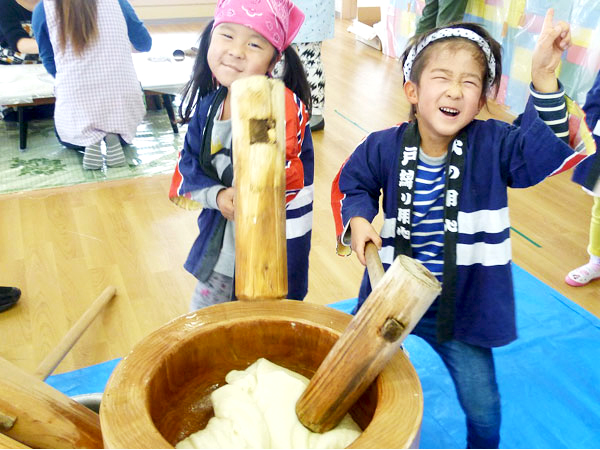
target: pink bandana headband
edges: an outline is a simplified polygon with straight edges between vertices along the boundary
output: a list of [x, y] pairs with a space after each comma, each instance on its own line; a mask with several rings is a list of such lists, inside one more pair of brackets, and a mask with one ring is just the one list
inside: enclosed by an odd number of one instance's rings
[[222, 23], [233, 23], [246, 26], [260, 34], [272, 44], [280, 53], [288, 47], [296, 36], [304, 20], [304, 14], [289, 0], [219, 0], [215, 11], [213, 28]]

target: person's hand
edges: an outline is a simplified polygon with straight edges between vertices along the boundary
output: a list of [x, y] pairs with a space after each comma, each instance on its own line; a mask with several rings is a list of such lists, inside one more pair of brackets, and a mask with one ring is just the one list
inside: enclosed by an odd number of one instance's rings
[[372, 241], [380, 250], [382, 243], [382, 241], [379, 235], [368, 220], [358, 216], [352, 218], [350, 221], [351, 237], [351, 247], [356, 254], [361, 264], [366, 265], [365, 254], [365, 246], [367, 242]]
[[30, 54], [39, 54], [39, 48], [37, 42], [34, 38], [22, 38], [17, 41], [16, 46], [17, 50], [21, 53]]
[[535, 89], [540, 92], [545, 93], [557, 92], [558, 86], [555, 72], [560, 62], [562, 54], [571, 44], [571, 39], [570, 26], [567, 22], [561, 21], [554, 23], [554, 9], [550, 8], [547, 12], [543, 24], [542, 29], [535, 47], [532, 58], [532, 81]]
[[219, 209], [224, 217], [228, 220], [234, 221], [234, 187], [228, 187], [230, 188], [222, 189], [217, 195], [216, 202]]

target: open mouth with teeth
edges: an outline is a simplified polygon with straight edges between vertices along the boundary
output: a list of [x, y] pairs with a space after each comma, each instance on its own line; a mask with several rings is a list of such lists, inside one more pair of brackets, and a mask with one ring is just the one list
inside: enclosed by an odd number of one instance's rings
[[457, 116], [459, 113], [459, 111], [457, 109], [445, 107], [440, 107], [439, 110], [444, 114], [453, 117]]

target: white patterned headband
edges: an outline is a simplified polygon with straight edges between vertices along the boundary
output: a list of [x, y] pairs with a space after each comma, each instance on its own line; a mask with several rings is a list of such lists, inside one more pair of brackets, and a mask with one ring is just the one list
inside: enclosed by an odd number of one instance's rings
[[424, 50], [426, 46], [439, 39], [451, 37], [458, 37], [465, 38], [474, 42], [478, 45], [485, 54], [488, 65], [489, 76], [488, 83], [488, 89], [492, 88], [495, 77], [495, 68], [496, 62], [489, 45], [485, 39], [475, 32], [469, 29], [463, 28], [443, 28], [429, 35], [415, 46], [412, 47], [407, 56], [403, 68], [405, 82], [409, 80], [411, 73], [413, 64], [418, 54]]

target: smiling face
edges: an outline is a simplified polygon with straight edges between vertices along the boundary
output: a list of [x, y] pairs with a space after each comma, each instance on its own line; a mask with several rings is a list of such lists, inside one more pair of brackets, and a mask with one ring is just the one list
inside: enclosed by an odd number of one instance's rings
[[426, 144], [433, 145], [437, 150], [446, 149], [451, 140], [467, 125], [472, 121], [479, 112], [485, 101], [483, 95], [484, 72], [485, 68], [480, 57], [480, 50], [475, 46], [461, 44], [457, 46], [447, 42], [440, 42], [425, 50], [429, 53], [425, 64], [417, 83], [411, 81], [405, 82], [405, 92], [409, 101], [416, 106], [419, 130], [426, 153]]
[[265, 75], [271, 71], [275, 63], [275, 48], [258, 33], [243, 25], [228, 23], [221, 23], [213, 30], [207, 56], [208, 64], [213, 75], [222, 86], [229, 87], [235, 80], [254, 75]]

